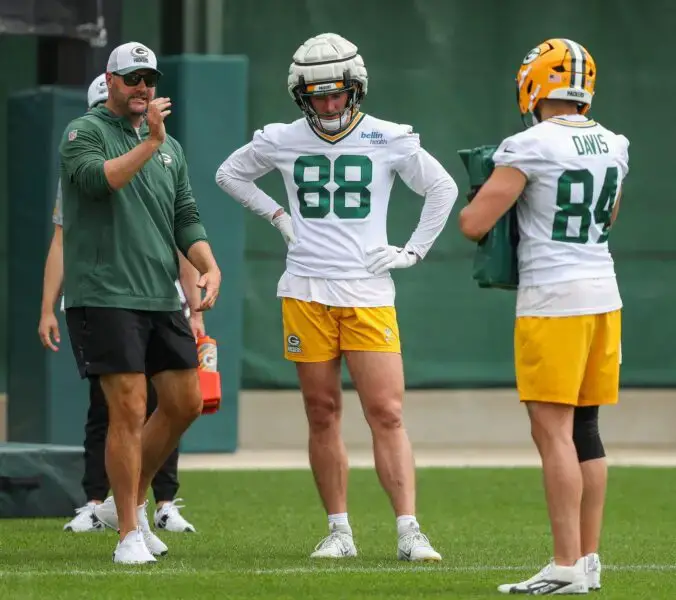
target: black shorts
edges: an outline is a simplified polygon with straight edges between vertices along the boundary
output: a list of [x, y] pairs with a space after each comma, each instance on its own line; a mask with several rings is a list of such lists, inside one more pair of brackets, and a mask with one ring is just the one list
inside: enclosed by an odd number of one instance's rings
[[196, 343], [187, 319], [181, 311], [160, 312], [96, 307], [78, 307], [66, 309], [66, 319], [71, 343], [81, 378], [118, 373], [144, 373], [150, 377], [162, 371], [192, 369], [198, 366]]

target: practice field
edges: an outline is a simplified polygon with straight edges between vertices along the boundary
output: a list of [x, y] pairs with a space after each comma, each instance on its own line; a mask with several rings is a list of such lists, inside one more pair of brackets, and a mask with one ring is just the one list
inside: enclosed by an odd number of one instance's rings
[[[328, 529], [308, 471], [220, 471], [182, 472], [180, 496], [186, 498], [185, 516], [198, 528], [198, 534], [159, 534], [171, 550], [154, 565], [132, 568], [113, 565], [111, 557], [116, 538], [114, 532], [75, 534], [61, 532], [65, 520], [0, 520], [0, 599], [9, 599], [213, 599], [237, 598], [298, 599], [499, 598], [496, 585], [529, 577], [548, 561], [551, 551], [539, 469], [469, 469], [419, 469], [419, 522], [445, 560], [439, 564], [417, 565], [397, 562], [394, 519], [373, 470], [353, 470], [350, 480], [350, 518], [360, 555], [339, 561], [312, 561], [308, 555]], [[605, 533], [602, 547], [603, 590], [593, 597], [615, 599], [676, 599], [676, 477], [672, 468], [611, 468]]]

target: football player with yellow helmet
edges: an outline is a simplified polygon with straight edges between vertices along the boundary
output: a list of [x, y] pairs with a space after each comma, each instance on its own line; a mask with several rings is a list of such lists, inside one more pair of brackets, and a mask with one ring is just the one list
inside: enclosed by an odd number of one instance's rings
[[[290, 124], [273, 123], [255, 132], [251, 142], [233, 153], [219, 168], [216, 182], [230, 196], [271, 222], [281, 233], [288, 246], [286, 266], [276, 292], [282, 301], [285, 357], [295, 363], [309, 423], [310, 461], [320, 497], [328, 515], [329, 535], [316, 546], [313, 558], [340, 558], [357, 555], [347, 512], [347, 457], [341, 434], [341, 360], [344, 355], [372, 433], [376, 469], [397, 517], [397, 558], [408, 561], [439, 561], [441, 557], [421, 531], [416, 518], [414, 460], [402, 417], [404, 378], [391, 270], [412, 267], [422, 260], [442, 230], [457, 196], [457, 185], [439, 163], [421, 147], [419, 137], [410, 126], [385, 121], [359, 111], [368, 90], [368, 73], [356, 46], [338, 34], [326, 33], [309, 39], [296, 50], [288, 74], [288, 92], [304, 115]], [[387, 237], [387, 211], [392, 185], [397, 175], [425, 200], [418, 225], [403, 247], [389, 245]], [[255, 179], [276, 168], [283, 176], [291, 215], [253, 183]]]
[[518, 108], [528, 129], [504, 140], [493, 156], [496, 169], [471, 203], [460, 212], [460, 228], [468, 238], [479, 241], [516, 202], [519, 237], [517, 252], [519, 273], [514, 344], [516, 376], [520, 400], [527, 405], [533, 438], [542, 459], [546, 495], [554, 543], [553, 561], [528, 581], [500, 586], [500, 592], [530, 594], [577, 594], [600, 588], [600, 564], [598, 551], [607, 475], [605, 455], [598, 429], [598, 408], [618, 402], [620, 360], [621, 300], [607, 240], [618, 212], [622, 184], [628, 172], [628, 140], [587, 117], [594, 96], [597, 73], [596, 63], [585, 47], [569, 39], [550, 39], [533, 48], [523, 60], [516, 77]]

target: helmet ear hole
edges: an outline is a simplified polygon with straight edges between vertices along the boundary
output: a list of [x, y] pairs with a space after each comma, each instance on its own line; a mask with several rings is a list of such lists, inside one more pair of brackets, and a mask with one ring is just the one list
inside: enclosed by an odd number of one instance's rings
[[529, 95], [532, 92], [533, 82], [534, 81], [530, 80], [527, 86], [526, 90]]

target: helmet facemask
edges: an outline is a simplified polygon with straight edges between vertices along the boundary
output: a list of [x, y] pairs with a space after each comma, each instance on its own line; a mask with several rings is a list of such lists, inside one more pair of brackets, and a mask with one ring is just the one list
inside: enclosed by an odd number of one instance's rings
[[[298, 84], [293, 90], [293, 95], [297, 104], [305, 115], [310, 125], [316, 130], [328, 135], [333, 135], [341, 132], [348, 128], [358, 113], [364, 95], [362, 86], [360, 82], [350, 77], [349, 70], [343, 74], [343, 81], [327, 81], [307, 83], [301, 74]], [[337, 112], [323, 114], [316, 111], [312, 104], [311, 98], [342, 93], [347, 92], [348, 96], [345, 108]]]

